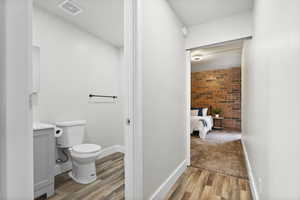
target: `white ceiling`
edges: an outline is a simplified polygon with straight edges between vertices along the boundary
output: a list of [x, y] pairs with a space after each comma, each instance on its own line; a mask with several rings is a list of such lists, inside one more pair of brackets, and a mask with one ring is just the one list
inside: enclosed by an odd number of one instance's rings
[[118, 47], [123, 47], [123, 6], [123, 0], [72, 0], [83, 9], [83, 12], [78, 15], [74, 16], [68, 14], [57, 6], [64, 0], [34, 0], [34, 4], [39, 7], [52, 13], [59, 16], [65, 20], [85, 30], [90, 33], [107, 41]]
[[198, 25], [199, 24], [216, 19], [225, 17], [244, 12], [251, 9], [253, 4], [253, 0], [168, 0], [171, 6], [185, 25], [188, 26]]
[[202, 57], [203, 58], [199, 61], [191, 61], [193, 67], [194, 66], [198, 66], [206, 64], [210, 62], [214, 62], [218, 59], [219, 60], [226, 59], [226, 57], [232, 57], [233, 54], [236, 58], [236, 55], [240, 57], [239, 60], [240, 63], [242, 49], [243, 47], [243, 40], [238, 40], [236, 41], [232, 41], [206, 47], [193, 49], [191, 52], [191, 57], [198, 55]]
[[208, 55], [215, 54], [219, 53], [233, 50], [237, 50], [237, 49], [241, 50], [243, 46], [243, 40], [238, 40], [234, 41], [231, 41], [218, 44], [215, 45], [211, 45], [206, 47], [196, 48], [191, 51], [191, 55], [200, 55], [204, 56]]
[[223, 52], [206, 56], [205, 57], [201, 62], [194, 62], [192, 65], [191, 71], [194, 72], [200, 71], [211, 70], [226, 69], [234, 67], [239, 67], [241, 66], [242, 52], [238, 50], [233, 50], [231, 51]]
[[191, 67], [192, 72], [204, 71], [207, 70], [226, 69], [228, 68], [241, 66], [241, 60], [242, 54], [243, 42], [242, 40], [238, 40], [236, 41], [226, 42], [221, 44], [210, 46], [203, 48], [198, 48], [191, 51], [191, 56], [197, 55], [201, 55], [202, 59], [199, 61], [192, 61], [192, 69]]

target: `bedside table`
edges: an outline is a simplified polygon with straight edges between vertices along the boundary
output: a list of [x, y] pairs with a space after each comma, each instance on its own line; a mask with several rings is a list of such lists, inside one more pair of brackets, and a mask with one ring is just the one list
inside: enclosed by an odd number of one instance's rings
[[223, 127], [223, 123], [224, 117], [213, 117], [214, 125], [213, 124], [213, 129], [220, 130], [221, 130], [225, 127]]

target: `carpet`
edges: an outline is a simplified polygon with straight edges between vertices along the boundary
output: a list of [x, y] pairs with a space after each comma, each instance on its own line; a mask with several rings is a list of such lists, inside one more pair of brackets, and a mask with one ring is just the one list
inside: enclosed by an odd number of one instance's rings
[[191, 136], [191, 166], [203, 169], [215, 171], [219, 173], [223, 173], [223, 174], [237, 177], [242, 178], [248, 178], [242, 146], [240, 139], [232, 141], [224, 140], [210, 139], [204, 140], [196, 136]]

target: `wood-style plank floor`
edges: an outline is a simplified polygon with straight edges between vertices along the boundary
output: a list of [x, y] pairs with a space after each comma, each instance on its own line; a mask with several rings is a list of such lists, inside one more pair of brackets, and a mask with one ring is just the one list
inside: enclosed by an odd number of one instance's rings
[[[252, 200], [248, 178], [246, 177], [235, 176], [229, 175], [225, 173], [221, 173], [214, 168], [210, 169], [209, 164], [205, 169], [197, 167], [202, 164], [197, 156], [201, 156], [201, 153], [196, 156], [192, 156], [191, 161], [192, 164], [178, 180], [169, 192], [165, 200]], [[214, 156], [214, 152], [203, 152], [207, 156], [211, 155], [211, 157], [215, 158], [214, 162], [218, 163], [218, 168], [224, 161], [224, 166], [226, 166], [226, 159], [223, 158], [218, 161], [218, 157]], [[194, 145], [200, 145], [196, 142], [194, 137], [191, 145], [192, 151], [196, 151], [199, 147]], [[197, 165], [193, 167], [193, 163], [197, 163]], [[227, 146], [223, 144], [224, 148], [228, 148]], [[239, 149], [237, 150], [241, 152], [243, 150]], [[200, 148], [202, 152], [204, 148]], [[200, 142], [203, 144], [204, 140]], [[243, 167], [241, 165], [238, 169]], [[196, 138], [200, 140], [200, 138]], [[207, 162], [207, 158], [205, 161]]]
[[55, 192], [57, 193], [48, 200], [120, 200], [124, 199], [124, 154], [120, 153], [116, 153], [101, 159], [96, 162], [97, 180], [91, 184], [85, 185], [79, 184], [73, 181], [66, 173], [58, 176], [55, 179]]

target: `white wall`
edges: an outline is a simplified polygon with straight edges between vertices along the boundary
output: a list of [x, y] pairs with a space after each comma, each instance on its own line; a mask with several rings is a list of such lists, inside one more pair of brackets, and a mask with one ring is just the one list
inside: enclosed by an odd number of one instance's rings
[[39, 97], [38, 102], [38, 113], [40, 121], [54, 123], [58, 121], [75, 120], [84, 119], [88, 121], [87, 130], [87, 142], [98, 144], [105, 148], [117, 144], [123, 144], [123, 116], [121, 98], [116, 103], [88, 103], [88, 94], [91, 93], [103, 95], [115, 95], [120, 97], [121, 93], [120, 89], [121, 81], [121, 50], [100, 39], [95, 37], [80, 29], [64, 21], [59, 18], [44, 11], [39, 8], [34, 8], [34, 37], [33, 44], [39, 46], [41, 51], [41, 80]]
[[[5, 134], [6, 136], [5, 123], [6, 118], [5, 114], [6, 112], [5, 108], [6, 104], [5, 99], [6, 94], [5, 87], [5, 45], [0, 45], [0, 134], [0, 166], [0, 177], [2, 177], [0, 180], [0, 195], [1, 193], [0, 198], [4, 198], [5, 186], [5, 166], [4, 164], [6, 160], [5, 156], [6, 152], [5, 140], [6, 142]], [[5, 4], [4, 0], [0, 0], [0, 27], [2, 27], [0, 30], [0, 42], [1, 44], [5, 44], [5, 28], [4, 30], [5, 24]]]
[[192, 72], [196, 72], [208, 70], [222, 69], [226, 69], [234, 67], [238, 67], [241, 66], [241, 50], [234, 50], [230, 51], [219, 53], [204, 56], [202, 60], [198, 62], [192, 62]]
[[[31, 63], [31, 36], [30, 9], [31, 1], [8, 0], [10, 1], [1, 1], [0, 6], [1, 13], [0, 22], [1, 26], [0, 37], [1, 44], [0, 59], [1, 60], [0, 79], [1, 87], [0, 85], [1, 101], [0, 105], [1, 113], [1, 122], [0, 126], [1, 130], [0, 138], [1, 142], [1, 158], [0, 162], [1, 168], [1, 188], [0, 199], [20, 199], [29, 200], [33, 199], [33, 146], [32, 127], [29, 112], [30, 112], [28, 91], [29, 87], [28, 73], [28, 69]], [[4, 13], [5, 15], [5, 25], [4, 22]], [[5, 3], [5, 8], [2, 7]], [[6, 145], [2, 146], [4, 142]]]
[[181, 25], [165, 0], [141, 1], [139, 18], [142, 25], [140, 28], [141, 61], [143, 78], [143, 135], [144, 170], [144, 199], [148, 199], [158, 188], [185, 159], [186, 152], [185, 145], [185, 122], [186, 124], [185, 102], [186, 98], [185, 93], [186, 86], [185, 71], [185, 62], [184, 39], [181, 30]]
[[252, 41], [246, 43], [242, 80], [243, 90], [243, 138], [253, 170], [255, 180], [262, 200], [295, 200], [300, 199], [300, 192], [299, 188], [300, 182], [300, 162], [299, 158], [300, 152], [299, 117], [300, 105], [300, 96], [299, 89], [300, 81], [299, 77], [300, 71], [300, 62], [299, 58], [300, 52], [300, 1], [296, 0], [291, 0], [288, 3], [280, 0], [266, 0], [264, 1], [255, 1], [254, 12], [254, 36]]
[[224, 18], [212, 21], [195, 26], [189, 27], [189, 31], [188, 36], [186, 39], [186, 49], [189, 49], [212, 44], [219, 43], [227, 41], [239, 39], [252, 36], [252, 11], [250, 11], [245, 13], [239, 14]]

